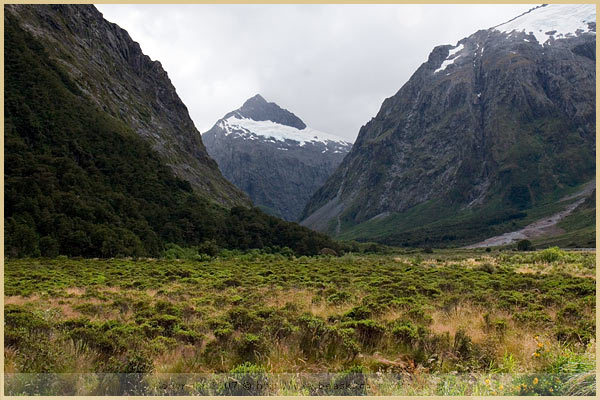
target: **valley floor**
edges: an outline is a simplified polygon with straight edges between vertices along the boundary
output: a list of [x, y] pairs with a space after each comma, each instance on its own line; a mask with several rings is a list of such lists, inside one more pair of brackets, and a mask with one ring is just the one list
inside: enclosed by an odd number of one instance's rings
[[432, 395], [595, 394], [595, 252], [567, 252], [552, 248], [537, 252], [491, 252], [461, 250], [385, 255], [348, 254], [341, 257], [297, 257], [275, 254], [226, 252], [216, 258], [200, 260], [115, 259], [103, 260], [57, 258], [5, 260], [5, 394], [217, 394], [325, 394]]

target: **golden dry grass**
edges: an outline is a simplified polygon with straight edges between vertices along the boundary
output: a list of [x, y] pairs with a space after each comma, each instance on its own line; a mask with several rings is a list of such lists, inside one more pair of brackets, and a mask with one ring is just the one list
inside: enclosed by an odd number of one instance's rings
[[488, 335], [484, 330], [484, 322], [483, 317], [485, 310], [480, 307], [467, 304], [462, 304], [457, 307], [448, 313], [440, 310], [436, 310], [432, 314], [433, 321], [429, 328], [436, 333], [443, 333], [448, 332], [452, 338], [459, 329], [465, 331], [472, 340], [477, 343], [482, 343]]

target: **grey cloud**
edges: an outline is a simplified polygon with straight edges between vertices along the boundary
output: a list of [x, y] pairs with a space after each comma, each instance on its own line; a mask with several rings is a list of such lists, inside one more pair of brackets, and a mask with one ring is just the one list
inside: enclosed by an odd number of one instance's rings
[[354, 141], [360, 127], [376, 114], [383, 100], [396, 92], [427, 57], [433, 46], [454, 43], [479, 29], [485, 29], [505, 21], [533, 7], [521, 4], [489, 5], [151, 5], [103, 4], [97, 6], [107, 19], [126, 29], [146, 54], [162, 63], [200, 131], [206, 131], [226, 113], [239, 107], [249, 97], [257, 93], [298, 115], [309, 126]]

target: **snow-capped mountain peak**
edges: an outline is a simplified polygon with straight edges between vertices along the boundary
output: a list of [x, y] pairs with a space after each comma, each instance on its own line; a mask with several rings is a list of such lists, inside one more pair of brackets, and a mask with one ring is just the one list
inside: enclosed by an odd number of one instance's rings
[[323, 145], [332, 144], [339, 144], [345, 147], [351, 144], [342, 139], [333, 135], [329, 134], [307, 127], [303, 129], [299, 129], [268, 120], [264, 121], [258, 121], [248, 118], [241, 118], [235, 114], [225, 119], [220, 120], [217, 125], [223, 130], [226, 137], [231, 134], [238, 135], [250, 140], [256, 140], [260, 137], [267, 140], [284, 142], [289, 141], [298, 142], [299, 146], [304, 146], [308, 143], [316, 144], [321, 142]]
[[540, 45], [542, 45], [552, 39], [558, 39], [577, 36], [582, 33], [587, 32], [595, 34], [596, 16], [596, 4], [549, 4], [537, 7], [505, 23], [499, 25], [491, 28], [502, 32], [509, 33], [516, 31], [533, 34]]
[[306, 124], [299, 118], [291, 112], [278, 106], [275, 102], [267, 102], [259, 93], [245, 101], [242, 107], [225, 115], [224, 119], [234, 116], [240, 119], [250, 119], [256, 121], [270, 121], [295, 128], [301, 130], [306, 128]]
[[351, 148], [351, 143], [341, 138], [309, 127], [295, 115], [289, 111], [280, 107], [276, 104], [267, 102], [262, 96], [256, 95], [245, 102], [242, 107], [229, 113], [215, 124], [223, 136], [230, 136], [248, 140], [261, 140], [279, 144], [278, 149], [286, 150], [289, 145], [304, 147], [308, 144], [323, 147], [322, 152], [345, 153]]
[[255, 204], [267, 212], [294, 221], [298, 219], [308, 198], [321, 186], [350, 150], [352, 144], [338, 137], [307, 127], [297, 116], [274, 103], [270, 103], [258, 95], [247, 100], [242, 107], [225, 115], [208, 131], [202, 134], [202, 139], [210, 156], [217, 162], [224, 176], [245, 192]]

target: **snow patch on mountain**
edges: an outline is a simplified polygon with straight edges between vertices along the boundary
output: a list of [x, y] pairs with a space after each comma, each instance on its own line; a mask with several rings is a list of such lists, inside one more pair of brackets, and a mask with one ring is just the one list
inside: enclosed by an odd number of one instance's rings
[[533, 34], [540, 45], [542, 45], [552, 39], [558, 39], [576, 36], [584, 32], [589, 32], [595, 34], [596, 10], [595, 4], [551, 4], [535, 8], [512, 20], [492, 28], [505, 33], [522, 32]]
[[247, 139], [256, 140], [260, 136], [269, 140], [282, 142], [289, 141], [298, 142], [301, 147], [309, 143], [315, 144], [320, 143], [325, 145], [334, 144], [338, 144], [344, 147], [350, 146], [352, 144], [336, 136], [329, 134], [307, 127], [301, 130], [293, 127], [269, 121], [257, 121], [247, 118], [240, 118], [237, 116], [230, 116], [229, 118], [221, 120], [217, 125], [225, 131], [225, 135], [236, 134], [240, 135]]
[[434, 71], [434, 74], [440, 71], [441, 71], [445, 70], [448, 66], [452, 64], [461, 56], [456, 54], [458, 53], [464, 49], [464, 47], [462, 43], [449, 51], [449, 53], [448, 57], [444, 60], [439, 68]]

